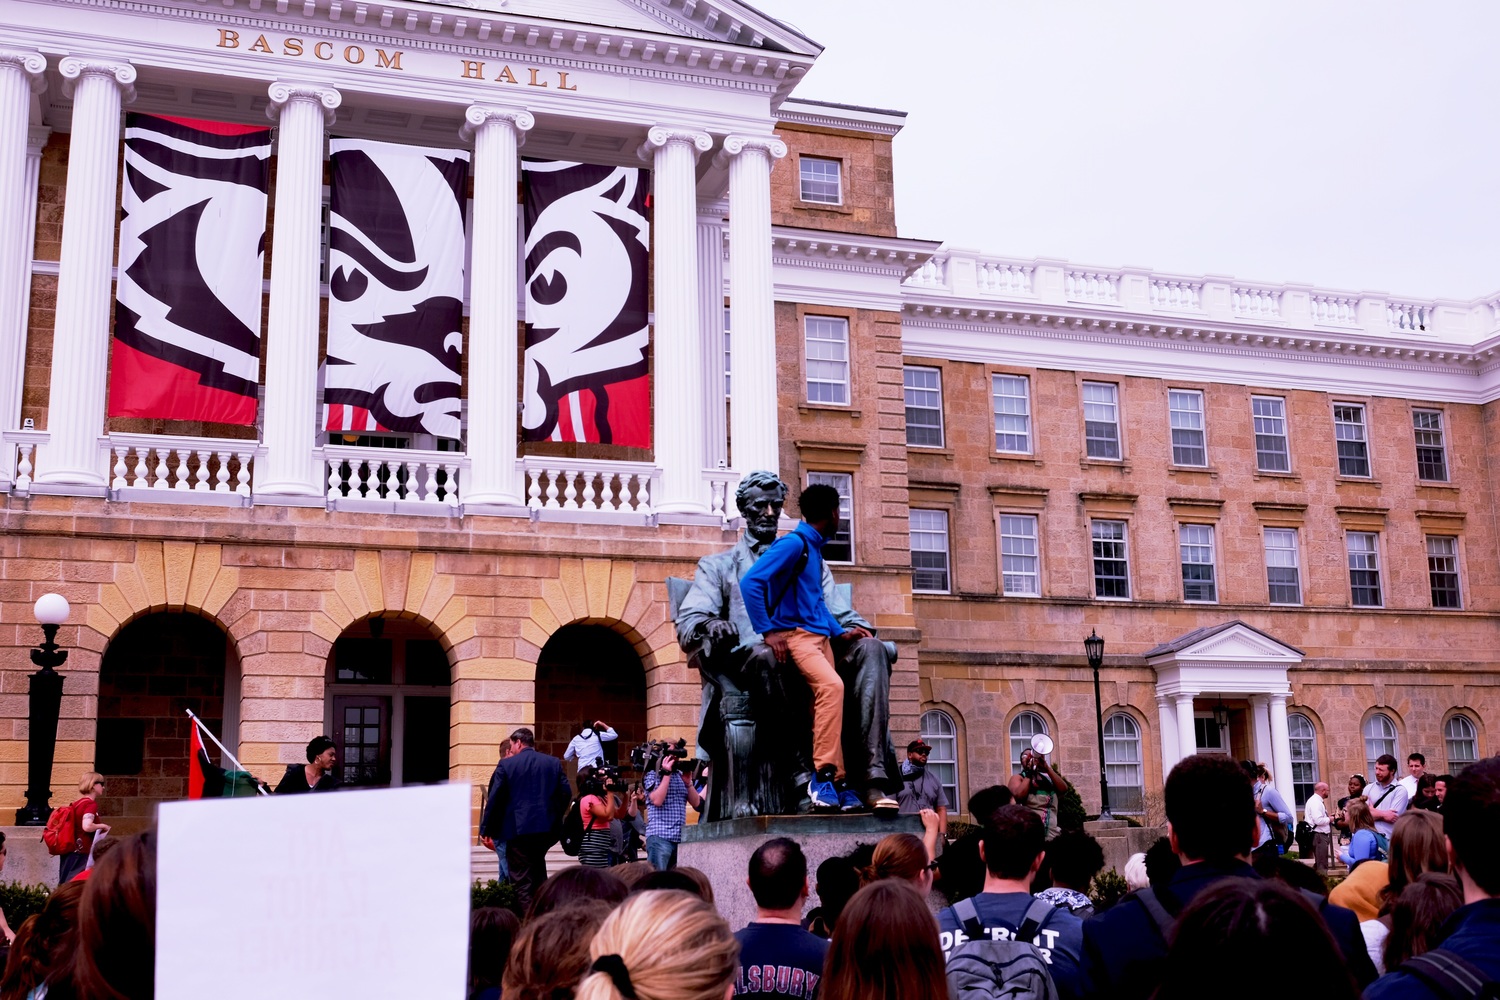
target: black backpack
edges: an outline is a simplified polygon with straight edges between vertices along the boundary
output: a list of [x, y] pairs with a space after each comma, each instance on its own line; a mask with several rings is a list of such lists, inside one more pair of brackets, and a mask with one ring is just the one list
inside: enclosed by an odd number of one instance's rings
[[563, 819], [559, 836], [559, 843], [565, 854], [571, 857], [576, 857], [580, 853], [584, 833], [581, 817], [580, 800], [575, 798]]
[[1466, 1000], [1500, 998], [1500, 984], [1476, 966], [1454, 952], [1444, 949], [1436, 949], [1410, 959], [1396, 971], [1414, 976], [1446, 1000]]

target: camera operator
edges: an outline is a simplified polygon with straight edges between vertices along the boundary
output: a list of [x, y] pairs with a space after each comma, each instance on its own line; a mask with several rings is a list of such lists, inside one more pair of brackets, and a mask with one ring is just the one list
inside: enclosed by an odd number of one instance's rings
[[608, 868], [614, 863], [612, 825], [617, 816], [625, 815], [626, 807], [622, 797], [624, 786], [613, 769], [588, 766], [580, 769], [578, 777], [580, 819], [583, 826], [583, 835], [578, 856], [580, 865], [598, 868]]
[[[563, 761], [577, 759], [579, 771], [586, 767], [597, 767], [606, 761], [607, 756], [612, 758], [614, 754], [606, 755], [602, 742], [615, 742], [618, 738], [617, 732], [602, 721], [597, 720], [590, 724], [584, 724], [577, 735], [572, 738], [563, 756]], [[608, 763], [615, 763], [611, 758]]]
[[1046, 833], [1045, 839], [1049, 841], [1055, 838], [1060, 832], [1058, 813], [1060, 794], [1070, 788], [1069, 783], [1054, 771], [1045, 756], [1028, 747], [1020, 756], [1021, 771], [1009, 779], [1008, 786], [1016, 802], [1023, 804], [1034, 812], [1042, 819]]
[[688, 804], [700, 812], [703, 801], [692, 781], [693, 760], [663, 752], [658, 767], [646, 772], [643, 783], [649, 808], [646, 826], [646, 859], [659, 871], [675, 868]]

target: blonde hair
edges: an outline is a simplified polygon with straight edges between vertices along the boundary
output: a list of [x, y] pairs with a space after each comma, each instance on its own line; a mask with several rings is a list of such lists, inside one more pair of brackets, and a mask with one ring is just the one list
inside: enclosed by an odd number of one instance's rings
[[[609, 915], [595, 935], [590, 950], [590, 963], [604, 956], [617, 956], [638, 1000], [722, 1000], [738, 970], [739, 946], [726, 924], [709, 904], [689, 893], [675, 890], [650, 890], [633, 895]], [[575, 993], [576, 1000], [621, 1000], [623, 995], [609, 971], [587, 972]], [[663, 940], [673, 942], [672, 947], [685, 950], [679, 961], [663, 962], [660, 955]]]
[[922, 877], [929, 863], [926, 848], [921, 839], [910, 833], [899, 833], [885, 836], [876, 844], [870, 865], [859, 870], [862, 887], [889, 877], [913, 883]]
[[1374, 831], [1375, 827], [1375, 822], [1368, 803], [1363, 798], [1351, 798], [1347, 804], [1345, 810], [1346, 822], [1351, 833], [1362, 829]]
[[79, 783], [79, 791], [81, 795], [88, 796], [92, 794], [94, 783], [104, 781], [102, 774], [91, 771], [83, 774]]

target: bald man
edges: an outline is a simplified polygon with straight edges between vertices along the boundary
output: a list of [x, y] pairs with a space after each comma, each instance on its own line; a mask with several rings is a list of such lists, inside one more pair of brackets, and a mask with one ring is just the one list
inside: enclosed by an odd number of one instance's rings
[[1330, 791], [1329, 785], [1325, 782], [1320, 781], [1315, 784], [1313, 795], [1309, 797], [1304, 808], [1304, 819], [1313, 831], [1313, 851], [1315, 872], [1320, 875], [1327, 875], [1330, 863], [1331, 837], [1331, 825], [1327, 802]]

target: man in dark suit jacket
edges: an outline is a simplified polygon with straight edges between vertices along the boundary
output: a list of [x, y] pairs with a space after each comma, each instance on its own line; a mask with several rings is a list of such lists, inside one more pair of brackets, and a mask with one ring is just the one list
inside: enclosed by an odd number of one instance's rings
[[480, 826], [481, 837], [490, 845], [496, 840], [504, 842], [511, 877], [523, 906], [528, 906], [534, 893], [546, 879], [546, 851], [556, 842], [561, 821], [571, 804], [572, 793], [559, 759], [535, 751], [533, 730], [523, 727], [514, 731], [509, 738], [511, 753], [500, 760], [491, 778], [488, 801]]

